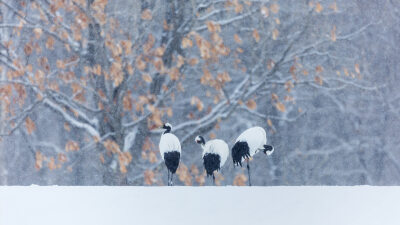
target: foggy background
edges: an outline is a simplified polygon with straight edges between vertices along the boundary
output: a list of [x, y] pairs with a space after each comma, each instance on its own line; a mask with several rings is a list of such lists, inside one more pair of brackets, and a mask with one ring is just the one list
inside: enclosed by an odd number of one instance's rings
[[[0, 0], [0, 185], [166, 185], [166, 168], [159, 155], [158, 143], [162, 131], [157, 128], [167, 121], [173, 125], [172, 131], [181, 140], [182, 158], [174, 181], [176, 185], [211, 185], [210, 180], [205, 177], [201, 156], [202, 149], [194, 141], [195, 135], [203, 135], [206, 139], [217, 138], [225, 140], [231, 149], [237, 136], [249, 127], [260, 126], [266, 129], [268, 142], [275, 147], [275, 152], [269, 157], [259, 153], [251, 160], [253, 185], [400, 185], [399, 119], [400, 113], [400, 94], [398, 90], [400, 27], [400, 2], [371, 0], [274, 1], [252, 0], [247, 1], [149, 0], [132, 1], [124, 0]], [[235, 168], [229, 158], [217, 177], [217, 185], [247, 185], [245, 168]]]

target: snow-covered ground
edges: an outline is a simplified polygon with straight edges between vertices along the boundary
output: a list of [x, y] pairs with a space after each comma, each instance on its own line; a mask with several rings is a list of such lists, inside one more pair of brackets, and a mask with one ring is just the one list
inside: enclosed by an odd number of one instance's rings
[[104, 224], [127, 225], [161, 224], [190, 225], [226, 224], [272, 225], [276, 224], [311, 225], [377, 225], [400, 224], [400, 187], [394, 187], [225, 187], [57, 187], [0, 187], [0, 225], [79, 225], [100, 225]]

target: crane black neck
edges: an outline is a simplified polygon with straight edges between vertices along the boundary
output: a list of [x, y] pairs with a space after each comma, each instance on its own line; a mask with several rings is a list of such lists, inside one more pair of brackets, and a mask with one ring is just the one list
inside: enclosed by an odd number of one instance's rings
[[198, 136], [199, 140], [198, 139], [197, 143], [203, 146], [205, 145], [205, 140], [202, 136]]
[[170, 133], [171, 132], [171, 128], [167, 127], [165, 131], [162, 133], [165, 134]]

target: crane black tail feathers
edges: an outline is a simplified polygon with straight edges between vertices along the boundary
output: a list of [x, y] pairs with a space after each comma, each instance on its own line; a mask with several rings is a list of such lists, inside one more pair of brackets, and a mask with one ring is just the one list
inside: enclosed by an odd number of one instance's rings
[[264, 147], [263, 152], [267, 155], [271, 155], [274, 151], [274, 147], [270, 145], [264, 145]]
[[250, 154], [249, 147], [247, 142], [243, 142], [239, 141], [240, 142], [236, 142], [232, 149], [232, 154], [233, 162], [235, 166], [239, 166], [239, 164], [242, 168], [242, 159], [246, 159], [250, 158]]
[[211, 153], [206, 153], [203, 158], [203, 164], [207, 174], [207, 178], [209, 176], [213, 176], [214, 171], [216, 171], [220, 170], [220, 164], [221, 158], [219, 155]]

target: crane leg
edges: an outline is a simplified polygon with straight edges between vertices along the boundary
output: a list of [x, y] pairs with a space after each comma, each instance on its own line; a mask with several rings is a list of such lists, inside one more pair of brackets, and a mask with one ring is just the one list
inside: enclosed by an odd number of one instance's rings
[[168, 174], [168, 180], [167, 183], [168, 181], [168, 186], [170, 186], [170, 172], [171, 171], [167, 170]]
[[249, 159], [247, 159], [247, 168], [248, 172], [249, 186], [252, 186], [251, 183], [250, 168], [249, 163]]
[[213, 182], [214, 187], [215, 185], [215, 177], [214, 172], [212, 176]]
[[170, 186], [171, 186], [175, 185], [173, 183], [173, 175], [175, 174], [171, 173], [171, 177]]

